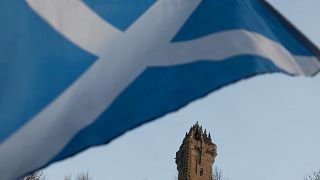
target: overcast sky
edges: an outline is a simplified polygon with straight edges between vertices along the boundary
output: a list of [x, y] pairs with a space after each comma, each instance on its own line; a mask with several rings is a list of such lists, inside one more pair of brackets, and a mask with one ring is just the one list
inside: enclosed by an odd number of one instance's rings
[[[294, 78], [279, 74], [274, 74], [255, 77], [227, 87], [215, 92], [204, 98], [194, 102], [179, 111], [168, 115], [151, 123], [142, 126], [103, 146], [92, 148], [76, 156], [50, 166], [44, 170], [48, 180], [62, 180], [65, 175], [75, 175], [80, 172], [88, 171], [94, 180], [172, 180], [177, 174], [174, 158], [186, 131], [197, 121], [213, 134], [213, 139], [218, 147], [218, 155], [214, 165], [219, 167], [230, 180], [303, 180], [304, 176], [316, 169], [320, 169], [320, 75], [313, 78], [298, 77]], [[269, 0], [275, 6], [305, 33], [315, 43], [320, 47], [320, 0]]]

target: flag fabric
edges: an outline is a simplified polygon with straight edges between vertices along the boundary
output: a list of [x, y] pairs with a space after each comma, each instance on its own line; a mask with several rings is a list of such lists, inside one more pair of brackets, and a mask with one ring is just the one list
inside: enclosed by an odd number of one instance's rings
[[15, 179], [49, 164], [66, 158], [90, 147], [107, 143], [129, 130], [182, 107], [188, 103], [228, 84], [260, 74], [278, 72], [294, 76], [299, 75], [311, 76], [316, 74], [320, 68], [318, 49], [272, 7], [267, 2], [260, 0], [108, 0], [101, 1], [90, 0], [1, 0], [0, 5], [0, 171], [0, 180]]

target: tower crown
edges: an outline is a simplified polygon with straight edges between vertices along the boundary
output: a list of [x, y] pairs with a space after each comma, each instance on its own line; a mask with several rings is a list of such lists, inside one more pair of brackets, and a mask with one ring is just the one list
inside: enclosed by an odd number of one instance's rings
[[179, 149], [179, 150], [176, 154], [176, 160], [177, 168], [179, 172], [178, 180], [212, 180], [212, 165], [214, 162], [217, 155], [216, 150], [217, 152], [217, 147], [212, 141], [210, 133], [208, 135], [206, 130], [203, 131], [202, 125], [201, 127], [198, 122], [190, 128], [189, 132], [187, 132], [185, 136], [182, 144]]
[[206, 129], [203, 131], [202, 126], [199, 125], [197, 121], [197, 123], [191, 127], [188, 133], [186, 131], [186, 134], [184, 140], [185, 142], [188, 139], [193, 139], [197, 141], [202, 141], [202, 142], [207, 144], [210, 145], [210, 144], [214, 145], [214, 142], [213, 144], [210, 132], [208, 135]]

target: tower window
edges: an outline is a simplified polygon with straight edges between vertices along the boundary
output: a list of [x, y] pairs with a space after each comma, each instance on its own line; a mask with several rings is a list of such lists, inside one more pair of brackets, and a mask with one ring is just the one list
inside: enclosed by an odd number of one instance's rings
[[200, 168], [200, 176], [203, 176], [203, 168]]

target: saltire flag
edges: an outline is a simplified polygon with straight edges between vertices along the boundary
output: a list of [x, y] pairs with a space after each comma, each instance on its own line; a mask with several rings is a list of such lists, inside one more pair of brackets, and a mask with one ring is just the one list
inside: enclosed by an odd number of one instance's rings
[[129, 130], [182, 107], [188, 103], [228, 84], [260, 74], [278, 72], [290, 75], [300, 75], [311, 76], [316, 74], [320, 68], [318, 49], [273, 8], [264, 0], [106, 0], [102, 1], [92, 0], [0, 0], [0, 176], [0, 180], [15, 179], [49, 164], [66, 158], [90, 147], [107, 143]]

